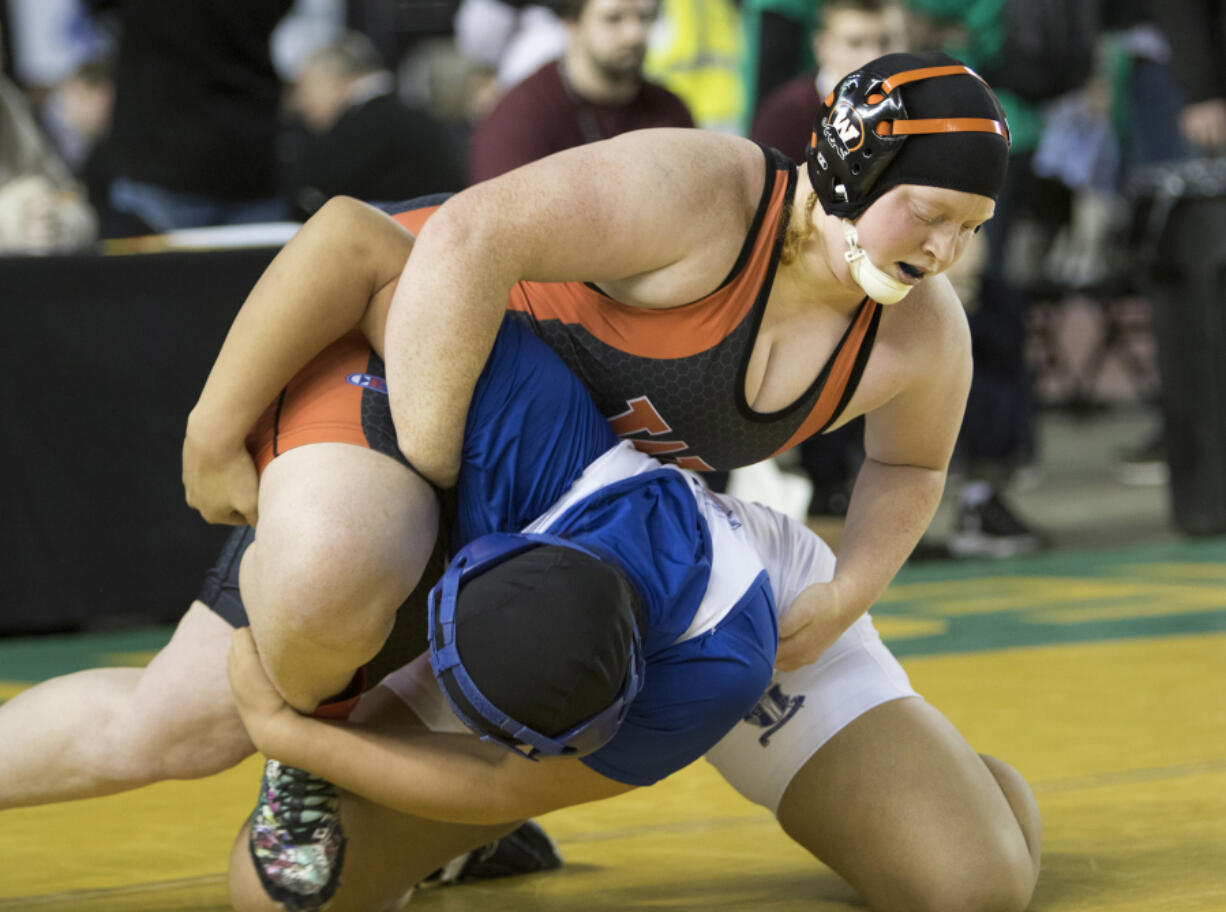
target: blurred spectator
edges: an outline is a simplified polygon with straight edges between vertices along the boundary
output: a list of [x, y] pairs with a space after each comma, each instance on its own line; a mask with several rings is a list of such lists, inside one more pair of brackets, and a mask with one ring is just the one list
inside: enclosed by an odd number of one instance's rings
[[[1118, 8], [1113, 7], [1104, 26], [1113, 33], [1109, 45], [1117, 59], [1112, 68], [1115, 79], [1112, 120], [1119, 137], [1122, 183], [1127, 185], [1131, 170], [1186, 158], [1189, 147], [1177, 128], [1181, 97], [1170, 66], [1171, 48], [1163, 32], [1157, 26], [1146, 0], [1128, 0]], [[1167, 480], [1164, 440], [1159, 423], [1139, 443], [1126, 447], [1119, 455], [1115, 475], [1127, 484], [1160, 485]], [[1144, 224], [1143, 206], [1121, 197], [1121, 204], [1128, 209], [1123, 218], [1125, 237], [1109, 249], [1117, 261], [1136, 258], [1139, 226]], [[1118, 262], [1118, 274], [1126, 282], [1141, 282], [1144, 276], [1130, 268], [1132, 263]]]
[[1177, 52], [1170, 61], [1183, 96], [1183, 103], [1179, 115], [1180, 130], [1185, 139], [1202, 153], [1219, 154], [1226, 152], [1226, 71], [1222, 66], [1221, 54], [1226, 47], [1226, 4], [1219, 0], [1165, 0], [1152, 4], [1158, 23]]
[[813, 67], [812, 49], [808, 38], [817, 23], [817, 16], [823, 0], [741, 0], [741, 11], [743, 51], [742, 58], [742, 88], [745, 100], [744, 113], [746, 131], [754, 113], [767, 95], [797, 74]]
[[73, 171], [80, 174], [88, 158], [109, 132], [114, 102], [114, 62], [106, 57], [80, 64], [53, 88], [43, 105], [42, 120], [59, 151]]
[[1123, 57], [1122, 78], [1115, 115], [1123, 140], [1123, 164], [1126, 169], [1185, 159], [1194, 153], [1179, 129], [1179, 114], [1183, 104], [1183, 98], [1172, 67], [1173, 52], [1166, 34], [1158, 25], [1149, 0], [1131, 0], [1130, 17], [1112, 24], [1116, 29], [1116, 42]]
[[773, 90], [762, 101], [754, 115], [750, 137], [759, 143], [776, 148], [798, 161], [802, 161], [822, 99], [831, 92], [843, 75], [895, 48], [899, 42], [892, 33], [887, 12], [888, 0], [827, 0], [822, 4], [817, 24], [810, 36], [810, 44], [818, 69], [810, 69]]
[[280, 79], [286, 83], [294, 83], [309, 54], [339, 39], [346, 29], [346, 0], [293, 0], [292, 8], [278, 23], [271, 36], [271, 50], [273, 63]]
[[115, 175], [115, 164], [109, 139], [114, 103], [114, 67], [112, 59], [104, 58], [81, 64], [54, 88], [44, 105], [43, 118], [48, 131], [67, 163], [83, 186], [98, 218], [98, 233], [100, 238], [114, 238], [148, 234], [151, 229], [142, 219], [115, 211], [110, 204], [110, 188]]
[[1068, 290], [1087, 289], [1107, 281], [1118, 264], [1111, 261], [1112, 229], [1116, 220], [1121, 159], [1119, 139], [1112, 118], [1112, 92], [1110, 82], [1109, 43], [1104, 43], [1103, 63], [1083, 88], [1065, 95], [1048, 104], [1045, 127], [1031, 164], [1036, 175], [1059, 183], [1068, 196], [1068, 218], [1049, 241], [1043, 272], [1058, 288]]
[[[800, 74], [767, 94], [754, 117], [750, 138], [764, 145], [776, 148], [802, 163], [821, 101], [844, 75], [897, 46], [887, 12], [888, 0], [825, 0], [809, 40], [818, 68]], [[863, 457], [861, 443], [864, 422], [859, 418], [830, 433], [813, 436], [798, 445], [800, 463], [813, 486], [807, 510], [809, 517], [845, 515], [851, 488]]]
[[285, 206], [277, 194], [276, 155], [281, 85], [272, 63], [269, 38], [277, 24], [293, 3], [287, 0], [92, 0], [96, 8], [113, 10], [120, 33], [114, 118], [111, 139], [118, 174], [110, 189], [113, 208], [139, 218], [158, 231], [201, 226], [274, 221], [285, 217]]
[[436, 192], [463, 188], [462, 150], [452, 146], [453, 136], [427, 112], [410, 107], [399, 100], [393, 75], [386, 69], [374, 45], [361, 33], [350, 32], [307, 57], [293, 95], [293, 106], [307, 129], [287, 170], [287, 189], [295, 215], [305, 220], [332, 196], [344, 193], [371, 202], [396, 201]]
[[744, 97], [740, 87], [740, 27], [739, 16], [734, 0], [663, 0], [659, 20], [650, 37], [648, 53], [644, 66], [644, 75], [678, 95], [686, 104], [699, 127], [737, 134], [742, 133]]
[[537, 71], [545, 64], [561, 57], [566, 48], [568, 38], [566, 26], [551, 4], [530, 3], [523, 0], [461, 0], [454, 19], [455, 40], [460, 51], [481, 68], [485, 75], [474, 91], [474, 108], [478, 118], [485, 116], [505, 91]]
[[0, 0], [3, 11], [0, 22], [8, 27], [7, 42], [12, 59], [6, 62], [6, 69], [38, 110], [46, 95], [77, 66], [83, 62], [105, 56], [113, 50], [113, 43], [107, 31], [92, 20], [87, 0]]
[[66, 164], [57, 156], [40, 130], [24, 95], [7, 77], [0, 75], [0, 254], [42, 254], [86, 248], [96, 237], [96, 218]]
[[[1221, 0], [1165, 0], [1151, 4], [1150, 11], [1173, 49], [1169, 71], [1175, 82], [1159, 92], [1166, 105], [1153, 111], [1134, 102], [1134, 132], [1159, 130], [1174, 111], [1178, 128], [1166, 131], [1182, 139], [1181, 147], [1156, 150], [1169, 154], [1149, 156], [1155, 163], [1133, 175], [1134, 190], [1143, 204], [1145, 226], [1141, 252], [1148, 268], [1147, 287], [1154, 299], [1153, 320], [1161, 381], [1162, 434], [1128, 459], [1130, 469], [1142, 468], [1146, 461], [1168, 465], [1172, 511], [1176, 526], [1189, 534], [1221, 534], [1226, 531], [1226, 409], [1222, 408], [1221, 391], [1226, 388], [1222, 352], [1226, 345], [1221, 306], [1226, 298], [1226, 128], [1226, 78], [1220, 59], [1226, 43], [1226, 3]], [[1153, 66], [1137, 70], [1134, 91], [1143, 86], [1150, 95], [1161, 83], [1162, 70]]]
[[648, 34], [659, 10], [655, 0], [567, 0], [562, 11], [571, 36], [564, 58], [548, 64], [506, 93], [490, 114], [473, 129], [469, 147], [469, 178], [471, 183], [491, 178], [557, 151], [606, 138], [635, 129], [666, 126], [691, 127], [694, 123], [684, 103], [669, 91], [642, 78]]
[[489, 72], [480, 64], [460, 51], [453, 36], [438, 36], [418, 41], [408, 50], [398, 65], [398, 94], [405, 103], [427, 111], [452, 131], [462, 148], [466, 148], [468, 131], [471, 124], [487, 114], [492, 106], [482, 98], [489, 79]]
[[[963, 300], [968, 309], [975, 368], [956, 457], [965, 475], [949, 547], [958, 557], [1009, 557], [1046, 547], [1049, 537], [1018, 515], [1006, 496], [1017, 469], [1033, 459], [1036, 443], [1034, 394], [1024, 355], [1027, 290], [1009, 279], [1005, 252], [1020, 209], [1040, 196], [1031, 163], [1043, 128], [1042, 103], [1077, 86], [1087, 73], [1084, 59], [1097, 37], [1085, 16], [1092, 12], [1093, 0], [1069, 0], [1035, 5], [1019, 0], [910, 0], [908, 41], [913, 49], [943, 49], [988, 77], [1004, 106], [1011, 132], [1009, 171], [993, 217], [985, 226], [986, 255], [976, 298]], [[1081, 24], [1074, 35], [1062, 15]], [[1060, 40], [1039, 40], [1050, 32]]]

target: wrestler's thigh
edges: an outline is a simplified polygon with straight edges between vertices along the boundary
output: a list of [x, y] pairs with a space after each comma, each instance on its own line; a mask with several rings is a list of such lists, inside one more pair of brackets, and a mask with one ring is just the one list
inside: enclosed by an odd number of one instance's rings
[[433, 548], [438, 529], [438, 506], [434, 490], [408, 467], [372, 449], [343, 443], [315, 443], [291, 449], [275, 458], [263, 472], [259, 494], [260, 518], [255, 541], [244, 560], [242, 571], [243, 597], [254, 623], [266, 605], [338, 598], [353, 602], [373, 599], [397, 607], [416, 584]]
[[201, 602], [195, 600], [180, 621], [169, 643], [158, 652], [143, 672], [133, 694], [131, 717], [138, 723], [148, 741], [155, 742], [161, 761], [169, 766], [171, 776], [183, 776], [185, 767], [200, 766], [203, 773], [226, 768], [254, 750], [233, 702], [226, 673], [226, 663], [233, 627]]
[[847, 725], [807, 761], [785, 790], [777, 815], [787, 833], [850, 882], [874, 909], [998, 908], [979, 904], [977, 893], [1026, 897], [1033, 886], [1033, 864], [1020, 826], [998, 783], [981, 758], [941, 713], [918, 697], [905, 697], [878, 706]]

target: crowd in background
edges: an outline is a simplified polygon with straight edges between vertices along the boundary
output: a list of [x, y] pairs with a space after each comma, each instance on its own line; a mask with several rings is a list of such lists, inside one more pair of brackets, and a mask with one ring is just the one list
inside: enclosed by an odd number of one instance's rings
[[[1217, 61], [1226, 44], [1226, 2], [1216, 0], [602, 0], [69, 0], [0, 0], [0, 253], [36, 254], [96, 250], [100, 241], [201, 226], [304, 220], [336, 193], [382, 203], [462, 188], [561, 149], [649, 126], [693, 127], [740, 133], [800, 160], [821, 98], [844, 73], [889, 50], [945, 49], [979, 70], [1000, 93], [1012, 130], [1010, 177], [993, 219], [953, 278], [970, 315], [976, 368], [958, 459], [962, 479], [958, 520], [948, 546], [956, 554], [1006, 556], [1044, 547], [1047, 539], [1011, 508], [1005, 494], [1015, 472], [1034, 457], [1034, 395], [1025, 360], [1026, 311], [1039, 289], [1125, 288], [1158, 242], [1164, 211], [1153, 173], [1173, 163], [1215, 161], [1226, 152], [1226, 74]], [[801, 467], [813, 484], [811, 515], [837, 515], [844, 510], [859, 456], [859, 428], [853, 425], [800, 448]], [[1155, 435], [1135, 461], [1161, 462], [1162, 435]]]

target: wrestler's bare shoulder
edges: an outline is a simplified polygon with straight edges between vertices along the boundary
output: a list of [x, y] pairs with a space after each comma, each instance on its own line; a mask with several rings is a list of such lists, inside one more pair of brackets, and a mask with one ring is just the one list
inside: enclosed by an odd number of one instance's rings
[[588, 148], [601, 150], [606, 154], [667, 169], [673, 173], [676, 179], [697, 185], [705, 185], [708, 193], [726, 188], [746, 194], [756, 203], [764, 172], [764, 153], [758, 145], [744, 138], [714, 131], [688, 128], [657, 128], [634, 131]]
[[[623, 304], [657, 308], [686, 304], [711, 292], [735, 262], [753, 219], [767, 175], [762, 149], [744, 139], [693, 129], [656, 129], [635, 132], [560, 152], [469, 188], [448, 202], [422, 231], [422, 239], [448, 231], [448, 239], [439, 249], [468, 249], [495, 252], [513, 280], [597, 282]], [[605, 283], [622, 285], [614, 292]]]
[[620, 200], [623, 208], [635, 208], [648, 203], [684, 211], [744, 201], [756, 204], [764, 178], [764, 156], [759, 146], [740, 137], [692, 128], [657, 128], [632, 131], [609, 139], [564, 150], [474, 186], [459, 196], [463, 200], [491, 200], [497, 198], [521, 211], [562, 206], [581, 209]]
[[506, 175], [519, 193], [533, 193], [535, 201], [548, 200], [541, 192], [550, 187], [571, 205], [602, 211], [614, 206], [628, 214], [648, 214], [653, 218], [694, 221], [736, 213], [757, 205], [764, 177], [763, 153], [755, 144], [738, 137], [696, 129], [664, 128], [637, 131], [561, 152]]
[[914, 289], [903, 301], [886, 308], [881, 323], [878, 343], [904, 353], [908, 360], [917, 359], [923, 361], [938, 353], [948, 356], [958, 356], [964, 351], [969, 352], [969, 329], [965, 311], [952, 285], [946, 277], [942, 275], [928, 278]]
[[909, 409], [901, 403], [914, 398], [911, 394], [924, 390], [938, 390], [938, 396], [955, 397], [965, 395], [963, 387], [969, 380], [971, 357], [969, 331], [964, 311], [948, 279], [938, 276], [929, 279], [916, 288], [902, 301], [884, 308], [870, 358], [860, 382], [840, 419], [840, 424], [882, 409], [897, 414], [908, 415]]

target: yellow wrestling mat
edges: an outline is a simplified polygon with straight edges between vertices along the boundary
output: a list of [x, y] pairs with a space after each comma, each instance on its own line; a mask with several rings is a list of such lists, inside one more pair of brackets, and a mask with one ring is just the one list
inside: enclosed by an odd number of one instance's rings
[[[933, 568], [906, 574], [874, 613], [920, 692], [949, 716], [978, 750], [1010, 760], [1035, 787], [1045, 823], [1044, 869], [1032, 909], [1050, 912], [1224, 912], [1226, 908], [1226, 547], [1221, 542], [1187, 552], [1012, 563], [1008, 566]], [[418, 891], [410, 908], [483, 912], [617, 912], [636, 909], [844, 912], [863, 908], [847, 886], [789, 842], [766, 812], [743, 801], [703, 762], [654, 787], [542, 818], [568, 861], [560, 871], [480, 885]], [[254, 802], [260, 765], [252, 761], [209, 781], [165, 784], [121, 796], [0, 813], [0, 909], [129, 912], [228, 909], [222, 873], [231, 836]]]

